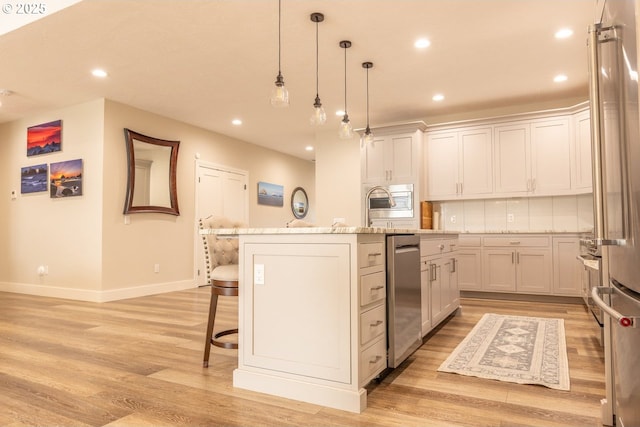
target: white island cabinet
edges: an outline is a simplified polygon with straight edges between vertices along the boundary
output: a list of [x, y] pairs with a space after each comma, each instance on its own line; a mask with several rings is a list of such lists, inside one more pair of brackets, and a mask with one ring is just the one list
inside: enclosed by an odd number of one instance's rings
[[366, 407], [367, 393], [364, 387], [387, 367], [386, 298], [386, 235], [396, 232], [429, 233], [424, 231], [353, 227], [334, 228], [324, 227], [296, 228], [203, 230], [203, 234], [238, 235], [240, 251], [239, 328], [238, 366], [233, 375], [233, 386], [353, 412], [362, 412]]

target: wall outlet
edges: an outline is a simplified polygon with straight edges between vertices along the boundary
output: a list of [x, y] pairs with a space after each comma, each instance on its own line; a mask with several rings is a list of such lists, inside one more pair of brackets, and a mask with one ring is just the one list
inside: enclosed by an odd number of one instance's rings
[[457, 220], [456, 215], [452, 215], [450, 218], [450, 222], [454, 224], [455, 224]]
[[154, 263], [154, 273], [159, 273], [160, 271], [160, 264], [156, 263], [155, 265]]
[[507, 217], [507, 222], [512, 223], [514, 222], [514, 214], [508, 214]]
[[43, 276], [48, 274], [48, 266], [46, 265], [39, 265], [37, 269], [37, 273], [39, 276]]

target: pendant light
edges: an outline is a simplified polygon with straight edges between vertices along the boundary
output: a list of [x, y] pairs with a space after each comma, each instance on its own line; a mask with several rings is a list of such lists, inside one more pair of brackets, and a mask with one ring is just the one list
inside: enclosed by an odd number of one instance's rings
[[318, 89], [319, 83], [319, 71], [318, 73], [319, 65], [319, 58], [318, 27], [319, 22], [323, 22], [325, 16], [321, 13], [312, 13], [310, 16], [312, 22], [316, 22], [316, 95], [314, 105], [314, 111], [310, 119], [310, 123], [313, 125], [323, 125], [326, 121], [326, 114], [321, 102]]
[[345, 40], [339, 42], [340, 47], [344, 49], [345, 65], [344, 76], [345, 74], [345, 90], [344, 115], [342, 120], [340, 124], [339, 135], [340, 139], [350, 139], [353, 137], [353, 133], [352, 126], [349, 120], [347, 110], [347, 79], [346, 68], [347, 70], [346, 55], [347, 49], [351, 47], [352, 42]]
[[373, 62], [363, 62], [362, 67], [366, 69], [366, 127], [364, 135], [361, 138], [361, 147], [371, 144], [373, 147], [374, 141], [374, 137], [369, 125], [369, 69], [373, 68]]
[[278, 0], [278, 74], [275, 82], [275, 86], [272, 90], [270, 101], [273, 106], [278, 107], [289, 107], [289, 94], [284, 84], [284, 80], [281, 71], [281, 0]]

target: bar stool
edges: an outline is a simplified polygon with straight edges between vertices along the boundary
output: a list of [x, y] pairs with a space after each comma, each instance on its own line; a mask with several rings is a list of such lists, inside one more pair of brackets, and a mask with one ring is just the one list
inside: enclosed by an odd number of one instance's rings
[[[229, 335], [239, 333], [237, 328], [224, 330], [214, 333], [215, 319], [217, 308], [218, 296], [238, 296], [238, 279], [239, 275], [238, 258], [238, 238], [225, 237], [219, 238], [214, 235], [202, 235], [207, 282], [211, 284], [211, 296], [204, 352], [203, 367], [208, 367], [211, 345], [228, 349], [238, 349], [237, 342], [223, 341], [219, 338]], [[244, 226], [241, 222], [232, 221], [224, 217], [211, 216], [198, 221], [200, 230], [207, 228], [236, 228]]]

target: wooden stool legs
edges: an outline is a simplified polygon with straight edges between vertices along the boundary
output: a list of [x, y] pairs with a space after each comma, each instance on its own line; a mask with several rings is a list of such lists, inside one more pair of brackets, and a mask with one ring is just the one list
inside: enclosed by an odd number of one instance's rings
[[224, 282], [213, 280], [212, 284], [210, 306], [208, 319], [207, 332], [205, 338], [205, 346], [203, 362], [203, 367], [208, 367], [211, 345], [228, 349], [238, 349], [238, 343], [222, 341], [218, 339], [224, 336], [238, 333], [238, 329], [230, 329], [221, 331], [213, 334], [218, 298], [219, 295], [228, 296], [238, 296], [238, 289], [237, 282]]

